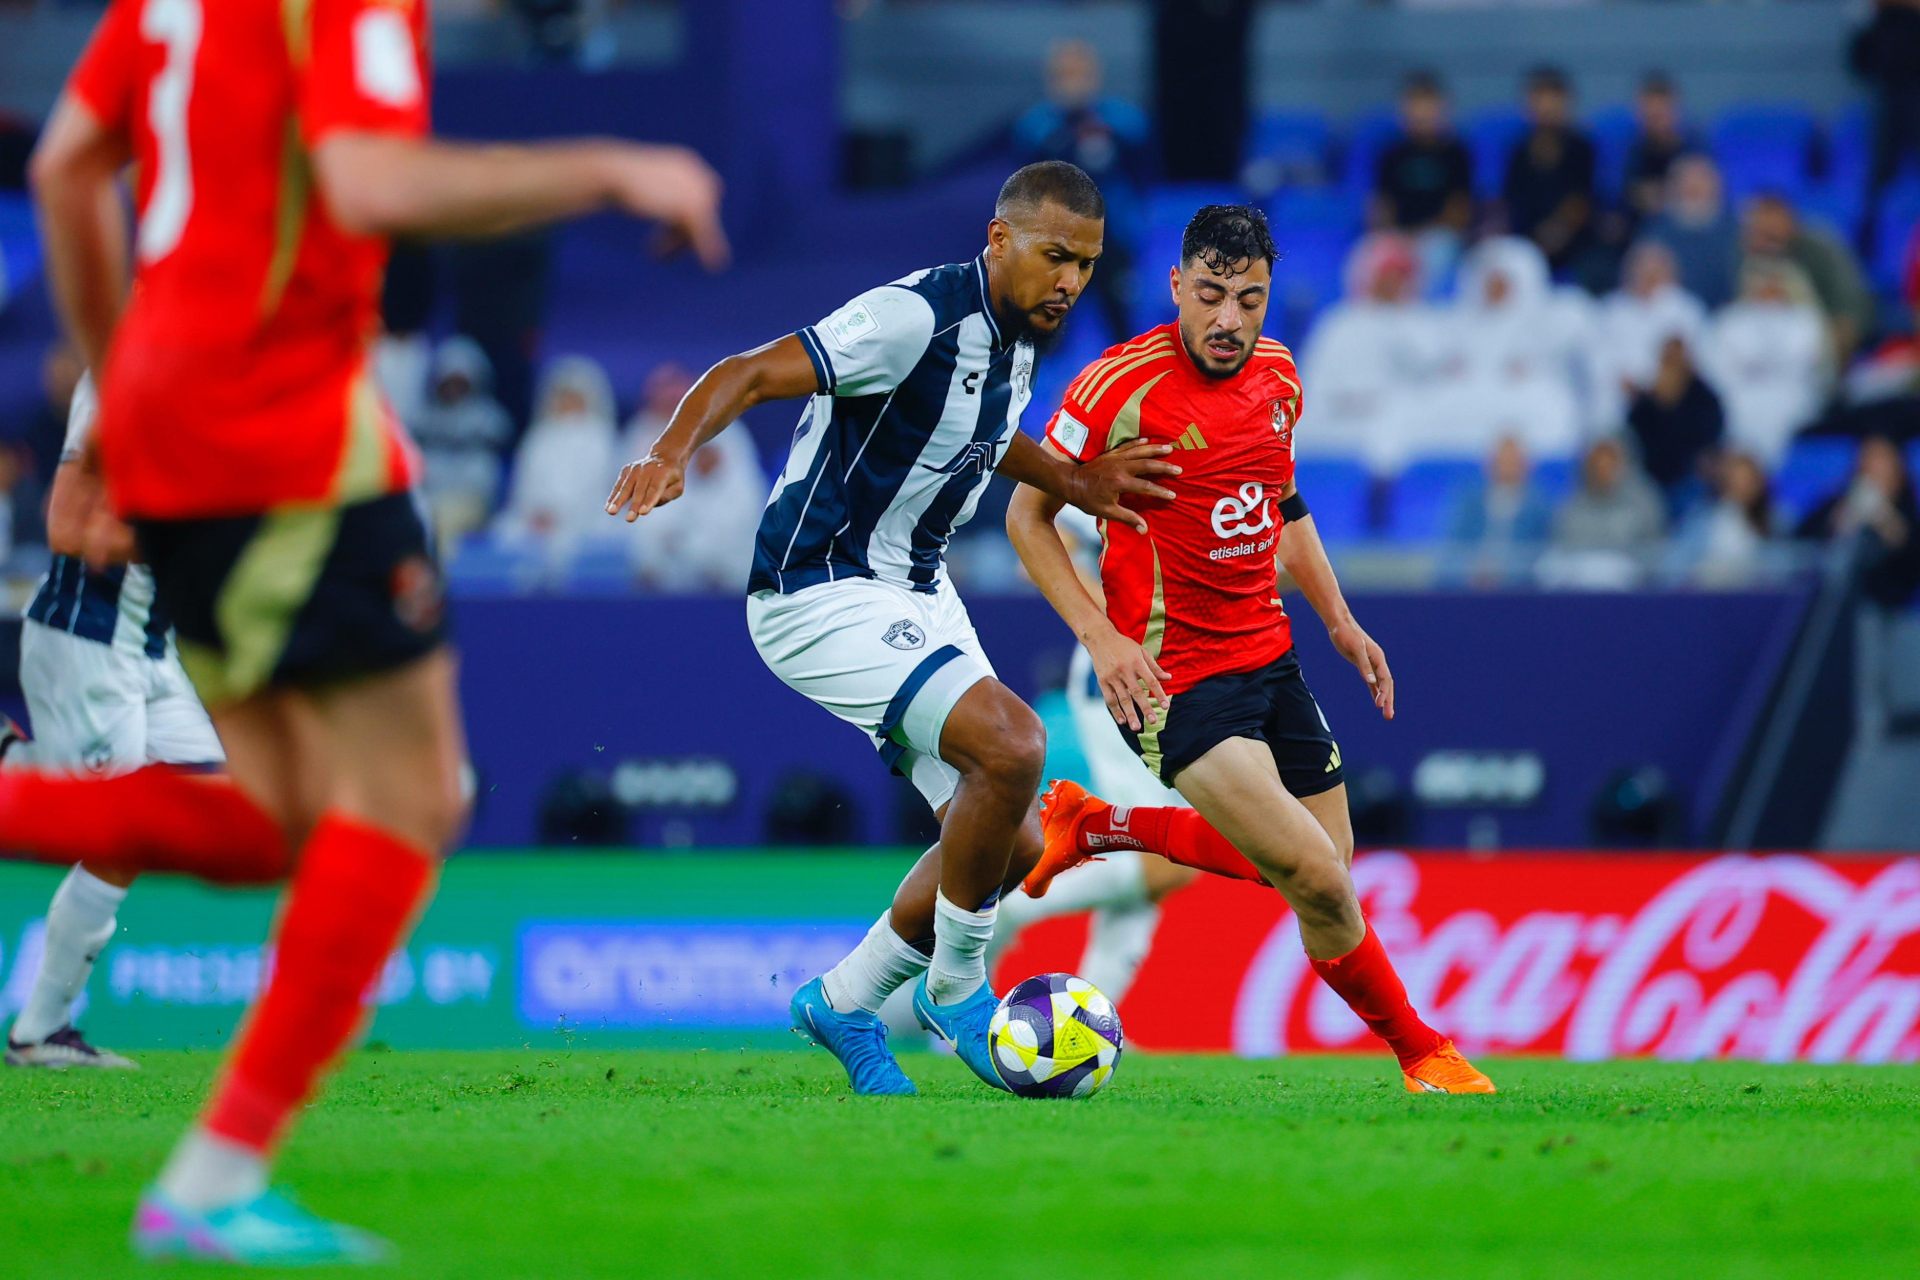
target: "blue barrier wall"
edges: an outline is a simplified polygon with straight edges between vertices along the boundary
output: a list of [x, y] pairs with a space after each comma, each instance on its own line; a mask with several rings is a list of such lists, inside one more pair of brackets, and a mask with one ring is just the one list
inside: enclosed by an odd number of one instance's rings
[[[1588, 812], [1601, 782], [1622, 765], [1657, 764], [1688, 806], [1689, 837], [1697, 834], [1754, 723], [1804, 609], [1804, 595], [1787, 593], [1594, 595], [1376, 594], [1355, 597], [1356, 613], [1386, 648], [1401, 690], [1397, 720], [1384, 724], [1310, 613], [1298, 628], [1302, 663], [1340, 742], [1350, 778], [1383, 767], [1408, 786], [1422, 764], [1525, 761], [1523, 775], [1538, 766], [1537, 794], [1511, 806], [1461, 800], [1416, 809], [1414, 843], [1576, 846], [1588, 841]], [[725, 807], [645, 817], [634, 832], [640, 840], [747, 846], [763, 840], [765, 807], [783, 777], [798, 770], [827, 774], [848, 790], [856, 809], [856, 838], [881, 843], [896, 840], [906, 785], [888, 776], [864, 737], [785, 688], [759, 662], [745, 631], [743, 601], [707, 599], [596, 600], [556, 599], [466, 600], [457, 614], [474, 757], [483, 786], [473, 840], [488, 845], [524, 845], [533, 835], [540, 796], [561, 770], [612, 773], [622, 762], [709, 759], [727, 763], [739, 781], [738, 797]], [[1064, 664], [1069, 638], [1043, 602], [1028, 597], [973, 600], [975, 624], [1004, 679], [1026, 697], [1035, 694], [1036, 673]]]

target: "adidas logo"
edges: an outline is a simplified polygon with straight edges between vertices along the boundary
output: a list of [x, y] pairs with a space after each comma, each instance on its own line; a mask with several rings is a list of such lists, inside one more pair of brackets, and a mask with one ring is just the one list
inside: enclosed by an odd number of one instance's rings
[[1332, 744], [1330, 760], [1323, 771], [1325, 773], [1332, 773], [1341, 766], [1341, 755], [1337, 742]]
[[1200, 450], [1208, 448], [1208, 444], [1196, 425], [1191, 423], [1176, 441], [1176, 447], [1183, 449]]

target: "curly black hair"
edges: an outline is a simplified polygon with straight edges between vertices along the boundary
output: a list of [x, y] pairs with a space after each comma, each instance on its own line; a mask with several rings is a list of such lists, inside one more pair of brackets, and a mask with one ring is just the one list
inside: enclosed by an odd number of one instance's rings
[[1209, 205], [1200, 209], [1186, 225], [1181, 244], [1181, 265], [1198, 259], [1205, 268], [1229, 278], [1247, 269], [1255, 259], [1265, 259], [1270, 269], [1278, 255], [1266, 217], [1259, 209], [1249, 205]]

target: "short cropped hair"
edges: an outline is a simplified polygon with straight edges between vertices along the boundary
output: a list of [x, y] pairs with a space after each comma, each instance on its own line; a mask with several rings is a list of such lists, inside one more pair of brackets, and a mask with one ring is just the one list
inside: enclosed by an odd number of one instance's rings
[[1250, 265], [1254, 259], [1264, 259], [1270, 268], [1278, 255], [1266, 217], [1258, 208], [1247, 205], [1209, 205], [1200, 209], [1187, 224], [1181, 242], [1181, 266], [1198, 259], [1203, 266], [1222, 275], [1231, 276], [1242, 262]]
[[995, 204], [995, 217], [1006, 221], [1015, 211], [1032, 211], [1049, 202], [1057, 204], [1074, 214], [1089, 218], [1105, 219], [1106, 210], [1105, 201], [1096, 183], [1084, 170], [1067, 161], [1049, 160], [1029, 164], [1015, 171], [1002, 185]]

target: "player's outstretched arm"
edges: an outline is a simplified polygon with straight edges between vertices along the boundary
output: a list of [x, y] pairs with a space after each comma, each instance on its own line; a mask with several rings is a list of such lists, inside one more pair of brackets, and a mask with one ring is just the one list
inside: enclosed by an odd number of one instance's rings
[[105, 126], [77, 95], [63, 94], [33, 154], [30, 170], [55, 305], [88, 368], [100, 369], [128, 290], [128, 220], [117, 178], [129, 155], [124, 135]]
[[1181, 467], [1163, 460], [1173, 450], [1173, 445], [1136, 440], [1078, 465], [1061, 453], [1017, 432], [997, 468], [997, 473], [1078, 508], [1098, 518], [1118, 521], [1144, 533], [1148, 527], [1144, 516], [1122, 505], [1127, 496], [1138, 495], [1173, 501], [1176, 494], [1153, 481], [1156, 476], [1178, 476]]
[[[1008, 534], [1030, 577], [1091, 655], [1106, 705], [1116, 721], [1137, 731], [1155, 721], [1166, 696], [1162, 683], [1168, 675], [1140, 645], [1120, 634], [1083, 584], [1055, 522], [1064, 502], [1058, 497], [1022, 483], [1011, 498], [1007, 516]], [[1065, 459], [1049, 446], [1042, 446], [1049, 459]]]
[[709, 369], [686, 394], [647, 456], [624, 465], [605, 506], [609, 516], [623, 514], [630, 523], [683, 493], [686, 466], [692, 454], [756, 404], [813, 395], [821, 389], [816, 369], [798, 335], [789, 335], [757, 349], [727, 357]]
[[330, 213], [343, 228], [356, 234], [484, 238], [607, 208], [662, 223], [675, 247], [689, 246], [709, 269], [725, 265], [730, 251], [719, 221], [720, 179], [696, 154], [683, 148], [597, 139], [529, 145], [460, 144], [392, 132], [339, 129], [325, 135], [314, 149], [315, 172]]
[[1374, 702], [1388, 721], [1395, 715], [1395, 683], [1381, 647], [1361, 628], [1348, 606], [1310, 513], [1287, 514], [1287, 506], [1298, 499], [1296, 484], [1290, 481], [1279, 497], [1284, 518], [1278, 546], [1278, 561], [1299, 587], [1325, 626], [1336, 649], [1357, 668], [1368, 684]]

